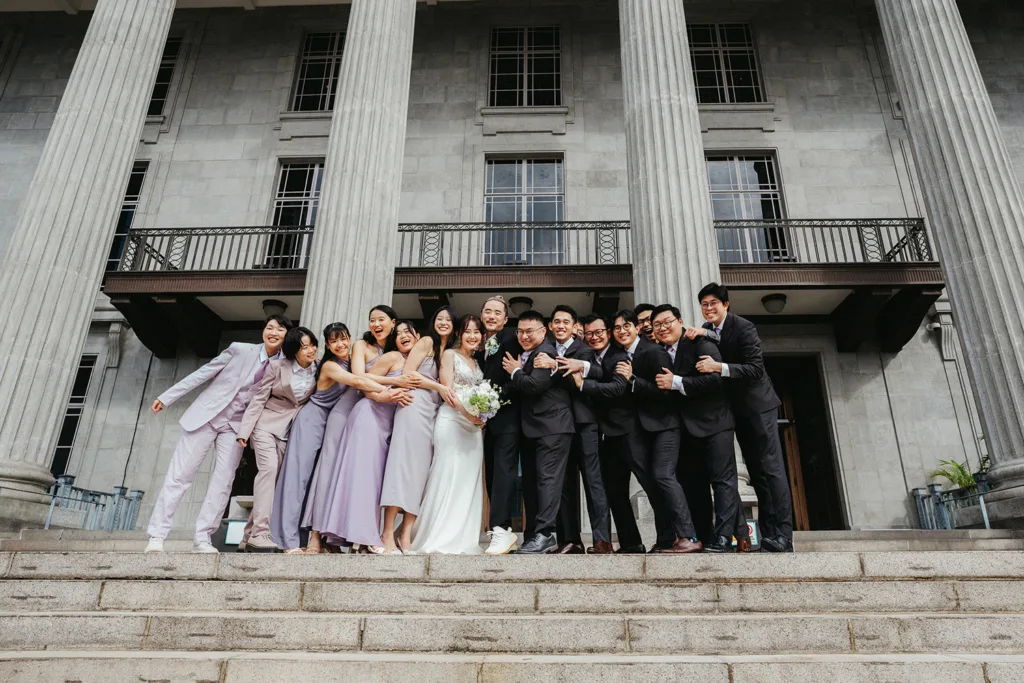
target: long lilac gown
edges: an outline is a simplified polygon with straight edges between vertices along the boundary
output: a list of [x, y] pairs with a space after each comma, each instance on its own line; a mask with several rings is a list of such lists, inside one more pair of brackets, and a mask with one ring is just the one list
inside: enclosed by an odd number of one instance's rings
[[[345, 430], [341, 440], [334, 490], [321, 533], [330, 544], [350, 543], [371, 546], [382, 546], [380, 531], [380, 495], [396, 407], [395, 403], [380, 403], [364, 397], [354, 407], [349, 417], [349, 425]], [[399, 367], [387, 373], [387, 377], [398, 377], [404, 371]]]
[[[414, 399], [411, 405], [397, 408], [395, 416], [380, 502], [382, 506], [396, 506], [413, 515], [418, 516], [433, 455], [433, 431], [441, 396], [436, 392], [424, 389], [415, 389], [412, 393]], [[434, 381], [438, 380], [438, 369], [434, 359], [429, 357], [424, 359], [418, 369], [420, 374]]]
[[300, 544], [299, 527], [308, 485], [323, 442], [329, 414], [347, 386], [336, 383], [322, 391], [316, 391], [299, 411], [291, 426], [285, 454], [277, 480], [270, 526], [273, 540], [282, 549], [298, 548]]
[[[321, 531], [327, 520], [327, 512], [335, 486], [341, 442], [349, 416], [356, 404], [364, 395], [358, 390], [346, 385], [337, 385], [342, 387], [339, 397], [327, 417], [321, 450], [310, 485], [302, 520], [300, 527]], [[349, 360], [340, 363], [344, 370], [349, 370]]]

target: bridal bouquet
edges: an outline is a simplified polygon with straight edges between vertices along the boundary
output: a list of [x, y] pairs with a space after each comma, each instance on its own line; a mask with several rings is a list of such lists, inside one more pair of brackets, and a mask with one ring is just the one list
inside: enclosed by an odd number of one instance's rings
[[458, 397], [469, 414], [479, 418], [485, 422], [495, 416], [502, 405], [497, 388], [487, 379], [475, 386], [458, 392]]

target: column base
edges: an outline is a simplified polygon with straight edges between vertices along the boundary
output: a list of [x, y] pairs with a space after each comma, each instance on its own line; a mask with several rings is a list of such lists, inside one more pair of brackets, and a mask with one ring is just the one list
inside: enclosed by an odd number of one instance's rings
[[[1024, 487], [1014, 487], [994, 490], [984, 495], [985, 509], [990, 527], [994, 529], [1024, 529]], [[957, 528], [962, 529], [980, 529], [985, 528], [985, 521], [981, 506], [977, 505], [956, 511]]]
[[22, 500], [35, 503], [44, 503], [48, 505], [50, 500], [49, 489], [55, 480], [48, 469], [33, 463], [28, 463], [20, 461], [0, 460], [0, 497], [7, 499]]

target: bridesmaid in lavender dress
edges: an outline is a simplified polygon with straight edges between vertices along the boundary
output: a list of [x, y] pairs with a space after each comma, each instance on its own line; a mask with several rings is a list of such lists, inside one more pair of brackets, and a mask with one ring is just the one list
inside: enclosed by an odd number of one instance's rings
[[309, 481], [323, 441], [329, 413], [349, 386], [371, 392], [386, 392], [385, 388], [368, 377], [358, 377], [347, 372], [349, 348], [351, 340], [348, 328], [342, 323], [332, 323], [324, 329], [327, 350], [317, 369], [316, 380], [316, 391], [305, 406], [300, 410], [291, 427], [285, 455], [276, 484], [271, 529], [274, 542], [287, 553], [301, 553], [299, 535], [300, 519]]
[[[442, 397], [450, 401], [450, 390], [438, 382], [438, 358], [452, 344], [456, 318], [454, 310], [447, 305], [438, 309], [429, 322], [428, 334], [417, 342], [406, 361], [404, 369], [406, 374], [418, 373], [423, 379], [421, 388], [412, 390], [413, 404], [396, 410], [381, 494], [381, 505], [384, 509], [383, 544], [388, 553], [410, 552], [412, 528], [419, 511], [433, 454], [433, 430], [438, 407]], [[403, 515], [396, 549], [395, 524], [399, 511]]]
[[[379, 383], [392, 386], [395, 401], [386, 403], [363, 399], [356, 404], [349, 417], [348, 426], [341, 437], [326, 516], [320, 530], [322, 539], [332, 545], [357, 544], [363, 547], [365, 552], [383, 553], [380, 540], [380, 492], [396, 405], [409, 405], [413, 398], [405, 389], [418, 387], [422, 381], [417, 375], [403, 375], [405, 360], [417, 339], [414, 325], [403, 321], [394, 326], [394, 343], [399, 351], [386, 352], [379, 344], [385, 339], [394, 314], [389, 307], [378, 306], [371, 311], [369, 340], [357, 343], [353, 352], [352, 370], [357, 374], [369, 374]], [[377, 341], [377, 347], [370, 347], [370, 341]]]

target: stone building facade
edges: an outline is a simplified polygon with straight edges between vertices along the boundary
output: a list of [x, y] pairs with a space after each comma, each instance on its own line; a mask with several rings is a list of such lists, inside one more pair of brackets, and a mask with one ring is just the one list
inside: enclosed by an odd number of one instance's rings
[[[336, 315], [358, 330], [368, 302], [392, 300], [401, 314], [418, 318], [441, 299], [473, 312], [490, 292], [529, 297], [542, 312], [565, 300], [585, 314], [691, 290], [694, 282], [721, 277], [733, 290], [733, 309], [758, 321], [773, 379], [788, 398], [788, 464], [800, 470], [805, 528], [902, 528], [918, 524], [909, 489], [926, 484], [941, 459], [966, 462], [975, 470], [990, 450], [975, 396], [992, 389], [971, 384], [949, 298], [907, 110], [878, 11], [871, 2], [654, 0], [648, 5], [612, 0], [539, 0], [360, 4], [177, 1], [143, 0], [131, 11], [123, 0], [53, 3], [55, 11], [0, 11], [0, 253], [7, 269], [25, 257], [19, 250], [82, 247], [78, 257], [110, 261], [83, 328], [52, 307], [19, 309], [18, 346], [45, 334], [60, 338], [44, 362], [54, 366], [52, 425], [34, 424], [34, 457], [20, 446], [27, 432], [9, 417], [0, 426], [0, 459], [52, 468], [38, 453], [62, 451], [53, 471], [74, 474], [78, 485], [102, 491], [119, 484], [146, 491], [150, 506], [165, 474], [187, 400], [157, 416], [147, 410], [154, 397], [233, 340], [255, 340], [266, 299], [277, 300], [305, 324], [320, 327]], [[940, 0], [958, 9], [1018, 178], [1024, 169], [1024, 18], [1014, 0]], [[139, 124], [103, 128], [105, 135], [138, 135], [108, 170], [73, 140], [88, 128], [89, 107], [69, 96], [85, 57], [138, 92], [123, 107]], [[133, 47], [149, 78], [142, 89], [87, 46], [90, 21], [110, 21], [119, 13], [166, 14], [161, 20], [138, 16], [147, 39]], [[386, 271], [351, 302], [338, 294], [359, 267], [342, 252], [347, 225]], [[106, 236], [102, 249], [54, 232], [47, 246], [22, 236], [31, 212], [39, 212], [41, 231], [58, 219]], [[510, 204], [518, 221], [553, 220], [585, 224], [556, 236], [523, 226], [508, 254], [507, 235], [477, 224], [506, 219]], [[83, 190], [117, 198], [92, 213], [85, 198], [53, 190], [52, 204], [39, 200], [40, 185], [61, 178], [101, 178]], [[224, 236], [276, 224], [280, 260], [253, 265], [252, 243]], [[82, 159], [63, 175], [41, 175], [40, 164], [59, 164], [46, 142], [64, 114], [65, 153]], [[31, 499], [41, 476], [0, 466], [0, 483], [20, 501]], [[403, 100], [401, 28], [406, 14], [414, 24], [404, 116], [390, 116]], [[495, 95], [494, 65], [519, 60], [519, 93]], [[126, 261], [191, 239], [174, 267]], [[199, 511], [207, 470], [184, 500], [174, 524], [187, 527]], [[386, 136], [402, 135], [400, 190], [372, 184], [395, 170]], [[680, 97], [678, 82], [657, 80], [682, 63], [695, 90]], [[326, 90], [304, 82], [320, 69], [338, 76]], [[60, 273], [36, 274], [35, 288], [61, 287]], [[704, 148], [699, 169], [674, 150], [693, 154], [688, 138]], [[381, 102], [346, 102], [353, 92], [380, 92]], [[783, 311], [770, 314], [764, 296], [786, 294]], [[40, 376], [2, 373], [3, 383], [41, 382]], [[710, 245], [714, 264], [687, 250], [695, 243]], [[344, 213], [353, 198], [369, 197], [359, 216]], [[881, 252], [871, 257], [864, 235], [880, 236]], [[652, 196], [641, 226], [630, 210]], [[713, 201], [674, 201], [698, 190]], [[657, 218], [667, 211], [682, 216], [678, 227]], [[0, 0], [0, 10], [25, 10], [24, 3]], [[592, 246], [614, 238], [608, 258]], [[33, 357], [7, 348], [4, 362]], [[79, 416], [61, 433], [65, 409]], [[695, 302], [675, 301], [692, 320]], [[291, 237], [281, 226], [313, 225]], [[499, 173], [520, 183], [511, 189], [500, 185]], [[661, 240], [659, 233], [679, 229], [682, 238]], [[1, 298], [21, 289], [8, 278]], [[150, 234], [178, 231], [170, 243]], [[700, 125], [668, 117], [682, 111]]]

